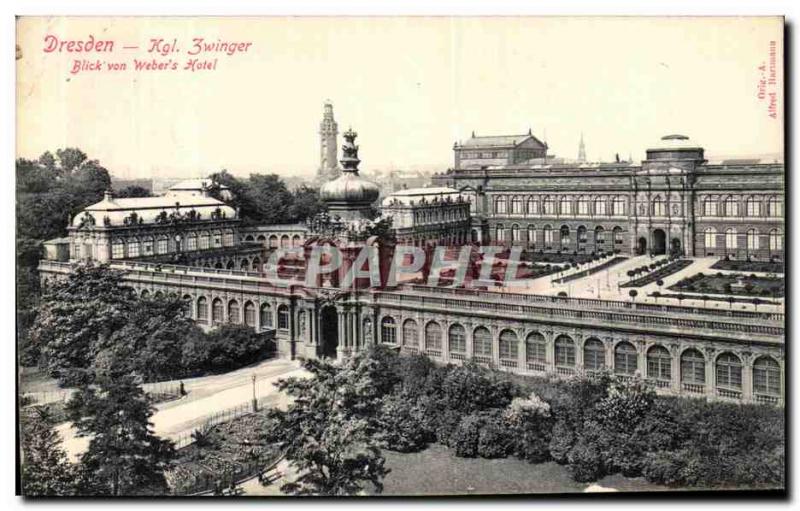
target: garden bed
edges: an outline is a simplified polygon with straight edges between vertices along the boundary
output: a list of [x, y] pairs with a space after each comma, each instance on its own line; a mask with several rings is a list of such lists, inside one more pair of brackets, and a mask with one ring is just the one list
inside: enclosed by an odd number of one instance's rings
[[734, 271], [749, 272], [784, 273], [784, 264], [780, 262], [760, 261], [732, 260], [720, 260], [710, 267], [713, 269]]
[[679, 259], [651, 272], [644, 276], [627, 282], [622, 284], [620, 287], [624, 288], [631, 287], [641, 287], [665, 278], [684, 269], [693, 263], [692, 261], [687, 259]]
[[174, 494], [181, 495], [189, 495], [212, 491], [216, 488], [228, 488], [232, 483], [238, 483], [257, 474], [280, 457], [277, 447], [264, 441], [267, 419], [263, 413], [252, 413], [212, 427], [198, 428], [193, 435], [195, 442], [178, 450], [175, 466], [168, 475], [168, 480]]
[[557, 283], [564, 283], [575, 280], [597, 273], [628, 259], [627, 257], [617, 256], [594, 267], [556, 280]]
[[711, 275], [699, 273], [682, 280], [670, 287], [669, 290], [708, 294], [717, 294], [737, 296], [762, 297], [783, 297], [785, 292], [785, 282], [783, 278], [761, 277], [754, 275], [743, 275], [718, 273]]

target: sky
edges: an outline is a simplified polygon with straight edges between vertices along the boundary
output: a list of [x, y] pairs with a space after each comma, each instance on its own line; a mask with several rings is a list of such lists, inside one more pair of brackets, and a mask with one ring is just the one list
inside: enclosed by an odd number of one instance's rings
[[[706, 154], [730, 156], [783, 153], [782, 18], [632, 18], [496, 17], [474, 18], [423, 17], [105, 18], [22, 18], [17, 21], [17, 156], [30, 158], [66, 146], [77, 146], [119, 178], [199, 177], [224, 168], [244, 177], [252, 172], [273, 172], [287, 176], [312, 175], [319, 164], [319, 127], [324, 101], [330, 98], [341, 133], [350, 126], [359, 133], [361, 169], [445, 169], [453, 164], [452, 143], [472, 135], [533, 133], [548, 143], [552, 154], [575, 159], [582, 132], [589, 160], [613, 160], [615, 153], [638, 160], [665, 134], [683, 133], [706, 148]], [[215, 70], [134, 70], [133, 60], [186, 63], [195, 38], [250, 43], [247, 51], [231, 55], [206, 52], [195, 57], [217, 61]], [[47, 35], [63, 41], [113, 40], [113, 51], [82, 53], [63, 51], [45, 52]], [[769, 117], [769, 98], [759, 99], [760, 65], [769, 66], [770, 41], [776, 41], [776, 85], [767, 85], [764, 93], [775, 92], [777, 117]], [[71, 72], [75, 59], [127, 64], [127, 70]], [[180, 51], [163, 56], [148, 53], [151, 38], [176, 41]]]

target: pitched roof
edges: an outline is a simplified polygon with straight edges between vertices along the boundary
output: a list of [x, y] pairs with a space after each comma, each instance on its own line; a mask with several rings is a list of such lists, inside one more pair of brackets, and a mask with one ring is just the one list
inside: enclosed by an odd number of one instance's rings
[[507, 146], [515, 146], [529, 138], [533, 138], [531, 134], [524, 134], [520, 135], [488, 136], [474, 136], [462, 142], [461, 145], [465, 147], [484, 147]]

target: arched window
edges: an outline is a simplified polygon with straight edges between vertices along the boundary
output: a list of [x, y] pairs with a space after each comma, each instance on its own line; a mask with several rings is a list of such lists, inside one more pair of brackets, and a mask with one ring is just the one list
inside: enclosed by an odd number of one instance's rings
[[260, 322], [262, 328], [273, 328], [273, 319], [271, 306], [267, 303], [263, 303], [260, 307]]
[[572, 339], [568, 336], [564, 335], [560, 335], [555, 342], [555, 363], [556, 367], [569, 368], [574, 368], [575, 364], [575, 345]]
[[372, 322], [370, 318], [364, 318], [363, 323], [363, 328], [362, 326], [364, 345], [368, 345], [372, 344], [373, 332], [372, 326]]
[[703, 199], [703, 216], [717, 216], [717, 208], [718, 204], [717, 199], [710, 196]]
[[293, 247], [297, 247], [301, 246], [302, 242], [301, 237], [298, 235], [294, 235], [292, 238], [292, 245]]
[[739, 204], [737, 200], [732, 196], [728, 196], [724, 201], [724, 212], [725, 216], [729, 217], [734, 216], [732, 217], [739, 216]]
[[218, 298], [215, 298], [212, 303], [212, 324], [219, 324], [223, 322], [224, 310], [224, 306], [222, 300]]
[[584, 196], [580, 196], [578, 200], [578, 214], [584, 216], [589, 215], [589, 201], [588, 197]]
[[448, 338], [449, 352], [452, 354], [466, 354], [466, 333], [464, 327], [459, 324], [453, 324], [449, 330]]
[[228, 322], [234, 324], [240, 323], [240, 310], [238, 302], [235, 300], [230, 300], [228, 306]]
[[555, 215], [555, 199], [551, 196], [545, 196], [544, 201], [544, 215]]
[[204, 250], [204, 249], [208, 249], [210, 246], [210, 236], [208, 232], [204, 231], [200, 233], [199, 238], [199, 249]]
[[231, 270], [235, 268], [235, 265], [233, 260], [229, 260], [226, 265], [226, 269], [227, 269]]
[[499, 353], [501, 364], [506, 365], [516, 366], [518, 359], [518, 339], [516, 334], [510, 330], [504, 330], [500, 333], [499, 340]]
[[544, 237], [544, 242], [547, 247], [551, 246], [553, 242], [553, 231], [550, 225], [545, 225], [543, 229]]
[[208, 322], [208, 300], [204, 297], [200, 296], [197, 301], [197, 318], [199, 322], [204, 324]]
[[484, 327], [477, 327], [473, 333], [473, 356], [477, 359], [482, 359], [485, 361], [490, 361], [492, 357], [492, 336], [488, 329]]
[[753, 367], [753, 389], [756, 394], [781, 397], [781, 375], [780, 364], [770, 357], [762, 356], [755, 360]]
[[287, 305], [284, 304], [279, 306], [277, 310], [278, 316], [278, 328], [281, 330], [288, 330], [290, 325], [289, 309]]
[[652, 346], [647, 353], [647, 377], [655, 380], [668, 382], [671, 381], [671, 356], [668, 350], [662, 346]]
[[192, 232], [187, 235], [186, 240], [186, 249], [189, 251], [194, 251], [198, 249], [197, 243], [198, 245], [197, 233]]
[[594, 231], [595, 235], [595, 242], [599, 244], [605, 244], [605, 231], [603, 227], [601, 226], [597, 226]]
[[727, 250], [736, 249], [737, 247], [737, 234], [736, 229], [732, 228], [728, 228], [725, 232], [725, 245]]
[[537, 240], [536, 231], [536, 227], [532, 224], [531, 224], [527, 226], [527, 236], [529, 244], [535, 244]]
[[615, 355], [614, 359], [615, 363], [614, 371], [616, 374], [629, 375], [634, 375], [638, 368], [638, 355], [634, 345], [624, 341], [617, 344], [614, 351]]
[[774, 196], [769, 198], [767, 206], [767, 212], [769, 217], [774, 218], [779, 218], [783, 216], [783, 202], [781, 198]]
[[112, 242], [112, 259], [120, 259], [124, 258], [124, 240], [121, 238], [114, 238]]
[[748, 250], [755, 250], [759, 249], [759, 235], [757, 230], [753, 229], [749, 229], [747, 232], [747, 246]]
[[404, 346], [413, 347], [415, 348], [419, 346], [418, 339], [418, 332], [417, 323], [411, 319], [406, 319], [403, 324], [403, 342]]
[[621, 196], [615, 196], [613, 200], [613, 216], [625, 216], [626, 203], [625, 198]]
[[605, 348], [602, 342], [598, 339], [594, 338], [590, 338], [585, 342], [583, 352], [583, 358], [584, 368], [589, 371], [596, 371], [604, 369], [605, 365]]
[[500, 196], [495, 199], [494, 207], [495, 214], [507, 214], [507, 200], [505, 196]]
[[742, 365], [740, 359], [735, 355], [731, 353], [723, 353], [717, 357], [716, 366], [716, 383], [717, 387], [729, 390], [733, 390], [737, 391], [741, 390], [742, 384]]
[[260, 271], [261, 269], [261, 262], [259, 257], [255, 257], [252, 262], [252, 263], [251, 267], [253, 271]]
[[514, 196], [511, 201], [511, 206], [512, 214], [517, 215], [523, 215], [523, 202], [522, 197], [518, 196]]
[[769, 232], [769, 249], [773, 251], [782, 250], [783, 246], [783, 236], [778, 230], [774, 229]]
[[536, 196], [529, 196], [527, 200], [527, 215], [535, 215], [539, 214], [539, 204]]
[[222, 232], [217, 230], [213, 231], [212, 232], [212, 247], [217, 248], [222, 246]]
[[[607, 203], [605, 197], [597, 197], [594, 201], [594, 214], [597, 216], [605, 216], [607, 211], [606, 212], [606, 207]], [[615, 200], [616, 202], [616, 197]]]
[[427, 352], [433, 352], [432, 354], [439, 357], [442, 347], [442, 331], [441, 326], [437, 323], [431, 320], [425, 327], [425, 348]]
[[578, 227], [577, 232], [577, 238], [579, 243], [586, 243], [587, 241], [586, 231], [586, 227], [582, 225]]
[[570, 241], [570, 234], [569, 227], [565, 225], [562, 225], [560, 229], [560, 241], [562, 246], [564, 246], [569, 245]]
[[618, 226], [615, 226], [612, 231], [612, 243], [616, 248], [616, 245], [621, 244], [623, 243], [622, 234], [622, 228]]
[[290, 244], [290, 240], [289, 236], [285, 234], [281, 236], [280, 241], [280, 247], [283, 248], [289, 248]]
[[703, 355], [696, 349], [688, 349], [681, 354], [681, 381], [683, 384], [696, 385], [705, 385], [705, 360]]
[[747, 198], [746, 205], [746, 212], [748, 217], [761, 217], [761, 202], [760, 198], [751, 196]]
[[269, 238], [269, 248], [274, 249], [278, 248], [278, 239], [277, 235], [272, 234]]
[[503, 225], [501, 224], [497, 224], [496, 229], [496, 241], [504, 241], [505, 235], [505, 230]]
[[396, 324], [394, 318], [387, 316], [382, 319], [381, 324], [381, 342], [385, 344], [396, 344]]
[[156, 243], [156, 254], [165, 254], [169, 252], [168, 245], [168, 238], [165, 236], [158, 236]]
[[521, 236], [520, 229], [518, 224], [513, 224], [511, 227], [511, 233], [512, 241], [515, 242], [520, 242], [521, 240]]
[[258, 236], [257, 235], [256, 241], [263, 244], [266, 240], [265, 236], [263, 234]]
[[652, 204], [652, 215], [659, 217], [665, 216], [665, 209], [666, 211], [664, 200], [658, 196], [653, 199]]
[[704, 230], [704, 244], [706, 248], [716, 248], [716, 241], [717, 233], [716, 229], [712, 227], [709, 227]]
[[565, 196], [560, 198], [559, 205], [559, 211], [561, 215], [572, 215], [572, 202], [570, 197]]
[[128, 240], [128, 257], [139, 257], [139, 242], [136, 238], [132, 238]]
[[244, 320], [246, 325], [254, 328], [256, 325], [256, 308], [252, 301], [246, 301], [244, 307]]
[[250, 265], [248, 260], [245, 258], [241, 260], [240, 264], [240, 268], [242, 271], [246, 271], [248, 270]]
[[223, 234], [223, 239], [222, 241], [224, 246], [229, 247], [234, 245], [234, 234], [233, 230], [225, 230]]
[[531, 332], [526, 339], [526, 361], [528, 365], [528, 369], [535, 370], [544, 370], [546, 362], [546, 341], [543, 335], [537, 332]]
[[141, 291], [141, 295], [139, 296], [144, 299], [149, 297], [150, 293], [147, 289], [145, 289]]

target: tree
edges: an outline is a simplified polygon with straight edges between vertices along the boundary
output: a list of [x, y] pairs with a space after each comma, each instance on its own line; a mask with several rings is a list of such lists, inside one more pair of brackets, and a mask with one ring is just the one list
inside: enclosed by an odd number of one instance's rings
[[76, 490], [75, 481], [75, 468], [69, 463], [61, 445], [61, 437], [54, 428], [54, 422], [48, 408], [44, 406], [35, 406], [32, 415], [22, 416], [20, 425], [22, 460], [21, 469], [22, 495], [29, 496], [61, 496], [74, 495]]
[[141, 186], [136, 185], [132, 185], [124, 188], [116, 192], [115, 196], [121, 198], [129, 198], [150, 197], [154, 195], [151, 192], [151, 191]]
[[88, 448], [81, 456], [82, 471], [80, 481], [82, 491], [87, 494], [119, 496], [124, 495], [162, 494], [167, 490], [164, 474], [174, 456], [174, 447], [171, 441], [161, 439], [153, 433], [149, 420], [155, 410], [136, 379], [127, 372], [127, 364], [121, 362], [131, 352], [124, 348], [106, 351], [98, 362], [97, 375], [93, 386], [84, 385], [67, 404], [67, 413], [77, 430], [78, 437], [90, 437]]
[[137, 306], [137, 299], [130, 288], [122, 285], [122, 273], [111, 269], [104, 265], [89, 264], [77, 266], [64, 280], [54, 283], [46, 290], [30, 333], [32, 346], [43, 356], [46, 367], [52, 376], [57, 377], [64, 383], [81, 383], [91, 376], [87, 373], [97, 353], [108, 347], [114, 334], [127, 324], [131, 313]]
[[635, 301], [636, 298], [638, 294], [638, 291], [634, 289], [632, 289], [629, 291], [629, 295], [631, 298], [632, 302]]
[[325, 203], [320, 199], [318, 189], [304, 185], [292, 191], [292, 203], [287, 212], [289, 219], [293, 222], [304, 222], [307, 218], [311, 218], [320, 213], [327, 210]]
[[379, 448], [377, 411], [380, 407], [380, 396], [386, 391], [380, 383], [385, 376], [379, 373], [385, 367], [369, 352], [363, 352], [353, 356], [339, 367], [323, 361], [310, 360], [305, 363], [305, 369], [311, 373], [311, 378], [292, 378], [279, 381], [277, 387], [294, 399], [286, 411], [273, 410], [268, 413], [272, 421], [267, 436], [271, 441], [278, 442], [285, 451], [286, 459], [296, 467], [299, 475], [296, 480], [283, 485], [282, 491], [297, 495], [318, 495], [331, 496], [354, 495], [361, 491], [365, 483], [371, 483], [380, 493], [383, 477], [389, 472], [384, 467], [385, 460]]

